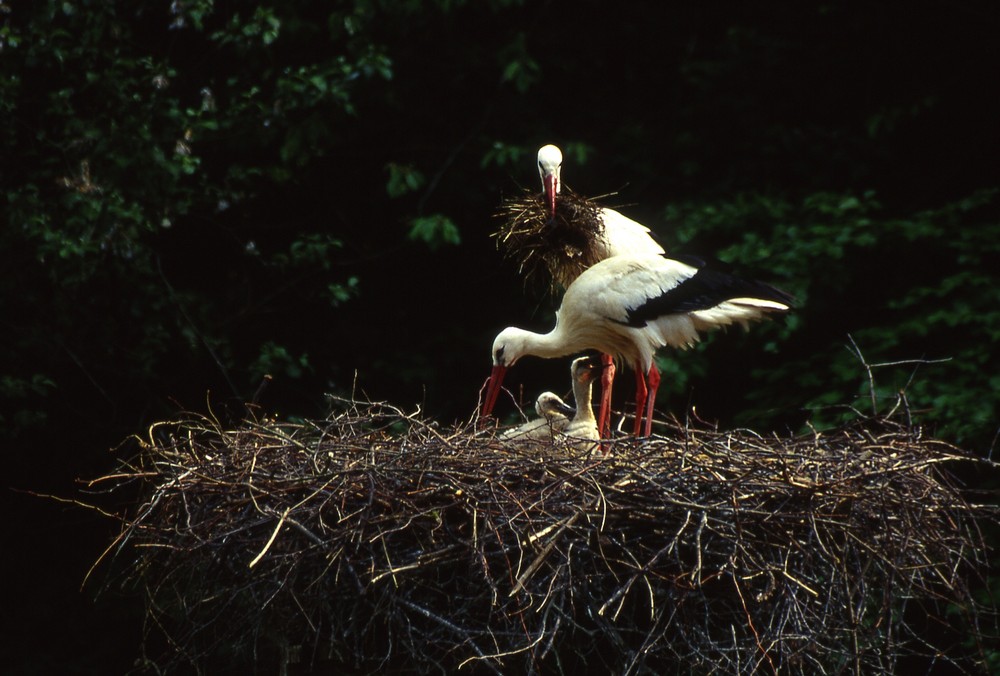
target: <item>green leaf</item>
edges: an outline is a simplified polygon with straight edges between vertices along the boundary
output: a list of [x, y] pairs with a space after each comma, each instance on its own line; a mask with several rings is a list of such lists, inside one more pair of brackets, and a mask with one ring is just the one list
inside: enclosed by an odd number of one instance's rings
[[281, 375], [291, 379], [299, 379], [307, 372], [312, 370], [309, 362], [308, 355], [304, 353], [296, 356], [286, 347], [271, 341], [269, 341], [260, 346], [258, 355], [251, 366], [252, 376], [257, 382], [266, 375]]
[[500, 50], [499, 57], [502, 63], [502, 81], [513, 83], [517, 91], [522, 94], [526, 92], [541, 79], [541, 69], [537, 61], [530, 56], [527, 45], [526, 35], [519, 32], [510, 43]]
[[390, 198], [397, 198], [405, 195], [418, 189], [424, 185], [425, 181], [424, 175], [411, 165], [403, 165], [395, 163], [390, 163], [386, 166], [389, 176], [386, 186], [386, 190]]
[[461, 241], [458, 228], [451, 219], [441, 214], [434, 214], [429, 216], [413, 218], [410, 222], [409, 240], [425, 242], [433, 251], [443, 245], [458, 245]]
[[357, 296], [359, 292], [359, 279], [355, 276], [350, 276], [346, 282], [342, 283], [330, 283], [327, 287], [327, 296], [332, 307], [337, 307]]

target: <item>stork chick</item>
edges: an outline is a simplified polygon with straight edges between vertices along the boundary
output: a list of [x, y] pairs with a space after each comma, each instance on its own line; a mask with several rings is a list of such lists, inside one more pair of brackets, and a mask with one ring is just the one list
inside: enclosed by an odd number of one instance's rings
[[575, 405], [575, 414], [562, 431], [562, 435], [572, 447], [579, 451], [591, 451], [595, 449], [600, 438], [597, 421], [594, 415], [592, 407], [592, 385], [597, 376], [605, 366], [600, 359], [593, 357], [580, 357], [573, 361], [571, 367], [571, 374]]
[[539, 417], [522, 424], [500, 435], [501, 439], [511, 441], [551, 441], [555, 434], [565, 430], [570, 424], [569, 416], [573, 416], [576, 411], [555, 394], [547, 391], [540, 394], [537, 398], [535, 404], [535, 410]]

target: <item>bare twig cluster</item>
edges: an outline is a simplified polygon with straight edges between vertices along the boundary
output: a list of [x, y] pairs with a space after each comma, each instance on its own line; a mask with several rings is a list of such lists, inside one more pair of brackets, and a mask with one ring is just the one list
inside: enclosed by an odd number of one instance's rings
[[505, 258], [514, 262], [526, 280], [547, 280], [553, 288], [566, 287], [581, 273], [602, 259], [595, 247], [603, 235], [604, 226], [600, 214], [601, 206], [596, 202], [578, 195], [565, 188], [557, 200], [555, 217], [550, 217], [543, 199], [539, 194], [527, 191], [503, 201], [496, 215], [501, 221], [501, 225], [493, 235]]
[[196, 663], [218, 650], [273, 642], [286, 648], [285, 660], [371, 672], [567, 673], [584, 669], [609, 673], [865, 673], [897, 671], [907, 659], [944, 660], [973, 673], [982, 664], [975, 640], [988, 616], [972, 597], [969, 585], [984, 571], [987, 554], [976, 524], [997, 521], [993, 509], [969, 501], [944, 471], [982, 463], [947, 444], [887, 420], [865, 420], [827, 433], [764, 437], [747, 430], [730, 431], [661, 422], [665, 434], [646, 440], [614, 440], [609, 455], [583, 455], [546, 445], [514, 445], [467, 425], [447, 429], [387, 405], [344, 401], [327, 420], [296, 423], [252, 419], [230, 427], [202, 415], [154, 425], [121, 471], [93, 483], [115, 494], [137, 483], [142, 499], [124, 516], [122, 533], [110, 550], [126, 580], [145, 591], [149, 632], [168, 639], [172, 658]]

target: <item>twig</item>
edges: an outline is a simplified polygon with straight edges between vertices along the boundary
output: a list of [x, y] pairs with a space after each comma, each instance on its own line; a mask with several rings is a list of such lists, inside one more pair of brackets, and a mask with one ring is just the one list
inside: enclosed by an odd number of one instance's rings
[[283, 512], [265, 545], [261, 551], [257, 555], [248, 565], [248, 568], [253, 568], [265, 555], [275, 540], [291, 509], [291, 506]]

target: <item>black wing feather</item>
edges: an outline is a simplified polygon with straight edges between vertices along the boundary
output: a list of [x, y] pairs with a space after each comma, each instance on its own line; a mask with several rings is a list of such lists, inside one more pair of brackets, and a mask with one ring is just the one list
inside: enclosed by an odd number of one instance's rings
[[[793, 296], [769, 284], [755, 280], [746, 279], [707, 267], [700, 267], [696, 273], [673, 288], [655, 297], [650, 298], [640, 305], [629, 310], [624, 324], [634, 327], [642, 327], [649, 321], [668, 314], [678, 314], [708, 309], [728, 300], [736, 298], [752, 298], [777, 302], [792, 306], [794, 302]], [[688, 257], [683, 261], [689, 265], [696, 261]]]

